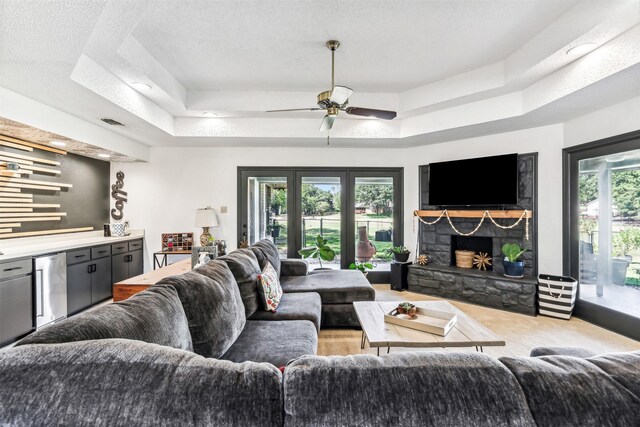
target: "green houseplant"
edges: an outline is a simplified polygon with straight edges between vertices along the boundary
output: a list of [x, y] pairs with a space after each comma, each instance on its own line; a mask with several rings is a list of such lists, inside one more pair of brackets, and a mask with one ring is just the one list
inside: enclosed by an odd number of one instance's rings
[[316, 239], [315, 246], [304, 248], [297, 252], [304, 258], [311, 258], [318, 259], [320, 264], [320, 269], [323, 269], [322, 264], [322, 260], [326, 261], [330, 261], [334, 260], [335, 256], [335, 251], [328, 246], [328, 241], [321, 236], [323, 235], [318, 235]]
[[393, 254], [394, 260], [397, 262], [407, 262], [410, 255], [410, 251], [404, 246], [396, 246], [389, 248], [387, 251], [391, 254]]
[[368, 270], [370, 270], [374, 268], [373, 264], [369, 262], [363, 262], [355, 261], [349, 265], [349, 269], [353, 269], [361, 271], [365, 276], [366, 277], [368, 273]]
[[502, 252], [504, 256], [503, 262], [504, 270], [504, 275], [511, 277], [522, 277], [524, 270], [525, 261], [519, 261], [520, 256], [526, 251], [526, 249], [522, 249], [519, 244], [515, 243], [505, 243], [502, 248]]

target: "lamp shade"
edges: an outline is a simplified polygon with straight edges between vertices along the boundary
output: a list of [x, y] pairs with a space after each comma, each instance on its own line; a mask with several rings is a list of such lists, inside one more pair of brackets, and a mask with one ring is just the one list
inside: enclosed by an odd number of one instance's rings
[[195, 222], [195, 227], [214, 227], [218, 226], [216, 211], [210, 207], [205, 208], [197, 209], [196, 213]]

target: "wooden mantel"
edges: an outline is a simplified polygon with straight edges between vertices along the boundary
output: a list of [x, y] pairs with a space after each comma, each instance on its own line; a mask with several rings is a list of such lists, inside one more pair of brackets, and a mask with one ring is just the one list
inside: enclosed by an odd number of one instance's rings
[[[486, 210], [447, 210], [449, 217], [454, 218], [482, 218]], [[520, 218], [525, 210], [489, 210], [491, 217], [495, 219], [513, 218], [517, 219]], [[444, 210], [414, 210], [414, 216], [425, 217], [439, 217], [443, 214]], [[525, 219], [529, 219], [532, 218], [533, 214], [531, 210], [526, 210]]]

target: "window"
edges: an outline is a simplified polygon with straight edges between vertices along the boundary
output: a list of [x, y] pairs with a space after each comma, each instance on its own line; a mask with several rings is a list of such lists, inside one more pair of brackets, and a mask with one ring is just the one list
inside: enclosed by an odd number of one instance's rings
[[608, 328], [638, 339], [640, 322], [640, 135], [636, 133], [565, 149], [565, 225], [565, 272], [580, 281], [576, 314]]
[[[321, 263], [323, 268], [347, 268], [353, 261], [371, 262], [375, 268], [368, 277], [374, 282], [388, 282], [390, 256], [387, 251], [389, 247], [402, 245], [402, 168], [290, 168], [240, 167], [238, 171], [239, 205], [239, 242], [245, 240], [251, 244], [261, 239], [268, 238], [274, 241], [279, 249], [282, 257], [299, 257], [298, 250], [314, 244], [318, 235], [322, 235], [337, 255], [333, 261]], [[310, 259], [311, 268], [319, 268], [319, 261]]]

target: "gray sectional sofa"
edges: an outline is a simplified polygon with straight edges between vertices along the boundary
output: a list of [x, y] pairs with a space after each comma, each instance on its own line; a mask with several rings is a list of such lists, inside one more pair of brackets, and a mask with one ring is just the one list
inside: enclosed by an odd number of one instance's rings
[[[168, 278], [123, 302], [106, 305], [36, 331], [11, 348], [0, 351], [0, 425], [147, 426], [337, 426], [348, 425], [371, 426], [468, 426], [629, 426], [640, 420], [640, 352], [598, 355], [579, 349], [538, 348], [531, 353], [537, 356], [495, 359], [480, 353], [406, 352], [377, 357], [370, 355], [315, 357], [319, 325], [349, 322], [348, 301], [374, 296], [356, 276], [336, 285], [343, 275], [330, 272], [308, 274], [305, 262], [298, 260], [277, 261], [270, 242], [261, 242], [248, 249], [238, 250], [187, 273]], [[263, 311], [255, 293], [255, 277], [267, 260], [276, 264], [286, 292], [277, 314]]]
[[337, 356], [303, 356], [288, 363], [283, 373], [271, 364], [250, 362], [237, 363], [201, 356], [189, 351], [133, 340], [105, 339], [46, 345], [31, 344], [0, 351], [0, 425], [151, 426], [388, 426], [635, 426], [640, 418], [640, 352], [609, 354], [584, 358], [563, 355], [493, 358], [480, 353], [405, 352], [378, 357], [373, 355]]
[[[263, 240], [245, 249], [239, 249], [184, 274], [165, 278], [147, 290], [119, 303], [111, 304], [70, 318], [37, 331], [18, 342], [17, 346], [29, 344], [49, 344], [88, 340], [117, 338], [132, 339], [192, 351], [205, 357], [241, 362], [249, 361], [270, 363], [279, 367], [300, 356], [316, 354], [320, 325], [358, 326], [357, 319], [354, 320], [352, 301], [373, 300], [376, 296], [374, 290], [361, 273], [356, 271], [339, 271], [308, 274], [308, 265], [304, 260], [294, 259], [281, 260], [274, 244], [268, 240]], [[257, 278], [268, 261], [279, 274], [285, 293], [276, 312], [265, 311], [262, 307], [257, 285]]]

